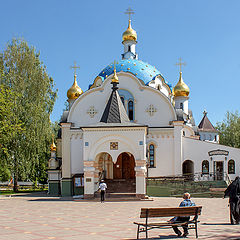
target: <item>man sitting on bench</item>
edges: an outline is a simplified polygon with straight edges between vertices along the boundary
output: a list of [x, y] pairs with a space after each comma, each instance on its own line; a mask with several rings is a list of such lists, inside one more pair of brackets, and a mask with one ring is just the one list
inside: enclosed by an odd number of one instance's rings
[[[190, 200], [190, 195], [187, 191], [185, 194], [184, 192], [183, 198], [184, 200], [180, 203], [179, 207], [187, 207], [196, 206], [194, 202]], [[168, 221], [171, 223], [174, 223], [185, 222], [189, 221], [190, 217], [175, 217]], [[178, 236], [179, 238], [182, 234], [182, 232], [177, 228], [179, 227], [173, 226], [174, 233], [175, 232]], [[185, 237], [189, 234], [188, 231], [188, 226], [187, 224], [183, 226], [183, 228], [184, 232], [183, 237]]]

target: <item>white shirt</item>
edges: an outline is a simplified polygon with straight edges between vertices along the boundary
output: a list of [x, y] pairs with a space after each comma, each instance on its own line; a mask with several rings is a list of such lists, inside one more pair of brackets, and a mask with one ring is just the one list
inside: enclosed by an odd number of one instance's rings
[[104, 191], [108, 188], [107, 187], [106, 183], [102, 182], [104, 183], [100, 183], [99, 188]]

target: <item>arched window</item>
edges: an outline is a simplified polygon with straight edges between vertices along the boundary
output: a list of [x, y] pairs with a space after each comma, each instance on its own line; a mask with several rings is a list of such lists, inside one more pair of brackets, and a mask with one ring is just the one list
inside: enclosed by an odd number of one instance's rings
[[133, 117], [134, 113], [133, 115], [134, 109], [133, 101], [131, 99], [128, 103], [128, 115], [130, 120], [134, 120]]
[[228, 161], [228, 174], [235, 174], [235, 161], [231, 159], [231, 160]]
[[154, 167], [155, 165], [155, 146], [152, 144], [150, 144], [149, 147], [149, 167]]
[[202, 163], [202, 173], [204, 174], [208, 174], [209, 172], [209, 161], [208, 160], [204, 160]]
[[183, 109], [183, 103], [180, 103], [180, 109], [184, 110]]

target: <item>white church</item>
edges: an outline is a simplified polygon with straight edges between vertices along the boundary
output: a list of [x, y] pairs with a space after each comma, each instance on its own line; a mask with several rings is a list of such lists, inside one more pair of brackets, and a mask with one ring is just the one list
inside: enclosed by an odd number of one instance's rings
[[240, 173], [240, 149], [220, 145], [218, 133], [209, 120], [205, 111], [202, 121], [196, 125], [188, 103], [190, 90], [183, 80], [181, 69], [182, 61], [179, 62], [180, 68], [179, 79], [175, 87], [171, 86], [154, 66], [140, 60], [136, 51], [137, 39], [137, 33], [131, 26], [131, 20], [129, 19], [128, 28], [122, 35], [123, 52], [122, 59], [104, 68], [94, 80], [87, 91], [83, 92], [77, 83], [76, 72], [74, 76], [74, 83], [67, 92], [69, 111], [64, 111], [60, 123], [61, 127], [57, 141], [57, 147], [53, 142], [51, 146], [51, 157], [49, 161], [49, 194], [65, 196], [84, 194], [84, 198], [93, 198], [101, 179], [105, 179], [109, 186], [116, 184], [121, 184], [112, 189], [120, 189], [122, 184], [125, 188], [132, 186], [129, 191], [135, 194], [137, 198], [144, 198], [146, 193], [146, 177], [177, 176], [191, 176], [194, 181], [213, 180], [222, 180], [233, 179]]

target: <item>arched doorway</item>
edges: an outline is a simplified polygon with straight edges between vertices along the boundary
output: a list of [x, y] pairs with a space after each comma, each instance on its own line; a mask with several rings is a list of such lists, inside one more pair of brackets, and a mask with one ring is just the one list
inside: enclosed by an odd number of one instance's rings
[[113, 177], [113, 164], [111, 155], [105, 152], [101, 152], [103, 153], [100, 153], [96, 156], [95, 167], [99, 174], [99, 178], [104, 179], [112, 179]]
[[182, 171], [183, 175], [188, 176], [190, 177], [188, 178], [193, 178], [194, 176], [194, 165], [193, 161], [189, 160], [185, 160], [182, 165]]
[[118, 156], [117, 161], [114, 165], [113, 163], [113, 178], [116, 179], [135, 179], [135, 161], [134, 157], [131, 153], [125, 152], [123, 152]]

